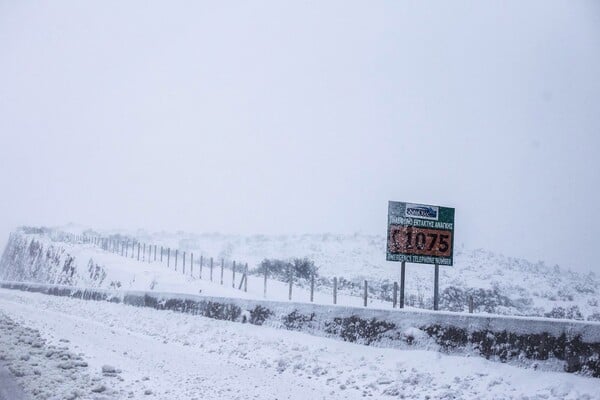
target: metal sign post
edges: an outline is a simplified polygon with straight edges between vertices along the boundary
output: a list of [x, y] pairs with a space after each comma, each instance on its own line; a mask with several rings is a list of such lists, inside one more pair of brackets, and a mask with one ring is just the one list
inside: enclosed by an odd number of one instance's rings
[[435, 262], [434, 269], [434, 305], [433, 303], [434, 310], [438, 311], [439, 305], [439, 265]]
[[405, 282], [405, 263], [434, 264], [435, 268], [434, 275], [434, 310], [438, 310], [439, 302], [439, 265], [453, 266], [454, 220], [455, 209], [446, 207], [390, 201], [388, 205], [388, 224], [386, 261], [392, 261], [401, 262], [400, 303], [400, 308], [404, 308]]
[[405, 300], [405, 263], [406, 262], [402, 261], [401, 266], [401, 272], [400, 293], [400, 301], [399, 299], [400, 308], [404, 308]]

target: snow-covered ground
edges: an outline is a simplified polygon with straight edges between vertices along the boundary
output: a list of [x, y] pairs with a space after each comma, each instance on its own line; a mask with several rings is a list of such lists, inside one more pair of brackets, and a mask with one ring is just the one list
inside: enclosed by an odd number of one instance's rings
[[203, 317], [102, 302], [87, 301], [0, 289], [1, 356], [21, 376], [17, 378], [31, 395], [37, 390], [37, 398], [123, 399], [128, 398], [188, 399], [352, 399], [356, 398], [465, 399], [484, 398], [499, 399], [600, 399], [597, 379], [569, 374], [518, 368], [473, 357], [446, 356], [437, 352], [382, 349], [336, 341], [295, 332], [209, 319]]
[[[166, 270], [166, 256], [161, 264], [159, 253], [157, 262], [137, 261], [129, 247], [128, 258], [88, 244], [66, 242], [64, 234], [59, 228], [42, 234], [18, 234], [22, 239], [40, 241], [46, 250], [49, 246], [63, 249], [61, 254], [74, 256], [77, 269], [73, 280], [61, 281], [60, 271], [48, 276], [32, 276], [45, 269], [34, 264], [38, 260], [32, 259], [21, 265], [9, 262], [0, 269], [0, 279], [83, 285], [172, 292], [245, 297], [263, 297], [263, 278], [259, 275], [250, 275], [248, 279], [248, 293], [233, 289], [231, 262], [236, 259], [238, 265], [235, 286], [239, 287], [242, 265], [248, 264], [250, 271], [265, 258], [307, 257], [314, 260], [324, 281], [317, 281], [315, 303], [331, 304], [333, 300], [331, 280], [334, 276], [352, 280], [355, 286], [340, 287], [338, 291], [338, 305], [362, 306], [362, 279], [369, 280], [369, 307], [391, 307], [391, 281], [398, 280], [399, 264], [384, 261], [385, 239], [379, 236], [365, 235], [343, 235], [249, 236], [209, 234], [126, 232], [103, 232], [121, 242], [136, 240], [144, 243], [171, 248], [171, 268]], [[483, 250], [469, 251], [457, 248], [454, 267], [442, 267], [440, 273], [441, 309], [453, 311], [467, 311], [468, 295], [474, 296], [475, 312], [574, 319], [600, 320], [600, 279], [593, 273], [583, 274], [571, 272], [567, 269], [494, 254]], [[406, 289], [406, 305], [422, 308], [432, 308], [432, 267], [409, 264], [407, 268]], [[288, 283], [269, 279], [266, 298], [276, 300], [288, 299]], [[295, 285], [292, 298], [297, 301], [308, 301], [310, 297], [306, 281], [303, 288]], [[91, 273], [90, 264], [107, 273], [105, 279], [99, 279]], [[223, 285], [220, 285], [220, 259], [226, 260]], [[96, 235], [100, 233], [71, 227], [72, 233]], [[208, 262], [213, 257], [213, 283], [209, 282]], [[182, 277], [182, 258], [184, 250], [187, 255], [186, 275]], [[178, 272], [174, 271], [174, 249], [179, 249]], [[198, 279], [200, 255], [204, 262], [202, 280]], [[29, 276], [10, 275], [10, 268], [19, 272], [30, 272]], [[195, 254], [193, 275], [189, 267], [190, 253]]]
[[[222, 284], [220, 260], [213, 263], [213, 276], [211, 281], [208, 262], [205, 258], [201, 280], [198, 260], [196, 256], [194, 268], [190, 268], [189, 252], [187, 256], [187, 265], [184, 273], [181, 253], [176, 268], [173, 253], [168, 267], [166, 255], [161, 263], [159, 254], [155, 262], [153, 255], [150, 260], [134, 257], [123, 257], [120, 252], [115, 253], [87, 243], [54, 242], [45, 236], [35, 235], [17, 235], [19, 243], [9, 242], [10, 247], [19, 247], [20, 255], [15, 259], [9, 259], [7, 253], [0, 266], [0, 279], [32, 282], [65, 284], [87, 287], [165, 292], [254, 299], [289, 300], [289, 287], [288, 283], [268, 278], [266, 294], [264, 287], [264, 276], [248, 275], [247, 284], [240, 289], [241, 269], [239, 265], [234, 278], [231, 261], [225, 264]], [[333, 289], [316, 284], [314, 302], [318, 304], [333, 304]], [[362, 297], [339, 291], [337, 298], [338, 304], [348, 306], [363, 306]], [[302, 287], [295, 284], [292, 291], [292, 300], [310, 302], [310, 289], [306, 284]], [[368, 300], [369, 307], [391, 308], [392, 304], [372, 297]], [[74, 274], [65, 274], [64, 267], [69, 258], [73, 258]], [[40, 255], [29, 250], [32, 240], [40, 244]], [[53, 254], [50, 258], [45, 256], [49, 248]]]

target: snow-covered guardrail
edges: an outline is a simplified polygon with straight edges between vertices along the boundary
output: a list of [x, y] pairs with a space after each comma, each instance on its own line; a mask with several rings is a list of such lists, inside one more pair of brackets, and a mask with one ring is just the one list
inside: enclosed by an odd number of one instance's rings
[[217, 319], [242, 322], [300, 331], [316, 335], [369, 345], [389, 347], [438, 350], [449, 353], [466, 354], [475, 354], [494, 360], [550, 369], [555, 369], [557, 364], [567, 371], [600, 377], [600, 323], [534, 318], [397, 309], [393, 310], [383, 310], [289, 302], [283, 302], [169, 293], [133, 291], [117, 291], [46, 284], [0, 281], [1, 288], [41, 293], [87, 300], [108, 301], [135, 306], [189, 313]]

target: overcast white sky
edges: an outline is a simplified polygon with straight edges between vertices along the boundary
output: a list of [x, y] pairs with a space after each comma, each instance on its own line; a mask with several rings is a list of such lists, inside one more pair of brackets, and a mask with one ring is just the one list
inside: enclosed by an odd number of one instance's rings
[[104, 228], [135, 228], [242, 233], [364, 232], [386, 234], [387, 200], [419, 202], [456, 207], [456, 242], [579, 269], [599, 271], [600, 215], [600, 1], [427, 2], [389, 1], [65, 1], [29, 2], [0, 0], [0, 244], [15, 225], [57, 225], [73, 222]]

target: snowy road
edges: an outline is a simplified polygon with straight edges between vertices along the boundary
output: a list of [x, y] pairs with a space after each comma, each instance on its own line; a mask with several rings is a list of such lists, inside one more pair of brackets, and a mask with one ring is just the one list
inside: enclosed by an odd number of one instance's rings
[[[316, 337], [300, 333], [250, 325], [213, 320], [196, 316], [109, 303], [87, 301], [0, 289], [0, 322], [15, 326], [0, 337], [0, 354], [23, 376], [18, 379], [30, 394], [42, 384], [47, 386], [35, 398], [143, 399], [343, 399], [404, 397], [409, 399], [436, 398], [600, 399], [600, 380], [563, 373], [540, 372], [487, 361], [479, 358], [449, 356], [427, 351], [406, 351], [368, 347]], [[64, 369], [42, 355], [61, 351], [59, 360], [72, 360], [78, 368]]]
[[4, 365], [0, 363], [0, 400], [27, 400], [28, 398], [23, 391], [21, 387], [19, 387], [12, 374]]

